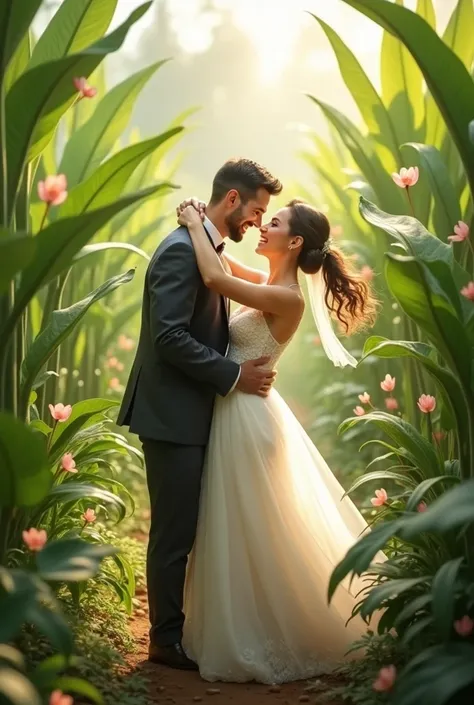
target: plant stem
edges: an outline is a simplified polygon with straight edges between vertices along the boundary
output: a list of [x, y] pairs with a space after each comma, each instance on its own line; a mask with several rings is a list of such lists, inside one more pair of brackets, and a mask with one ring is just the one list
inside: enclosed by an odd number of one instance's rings
[[410, 192], [408, 185], [406, 188], [406, 192], [412, 216], [416, 218], [416, 216]]
[[39, 229], [40, 232], [42, 230], [50, 209], [50, 205], [51, 204], [47, 203], [43, 216]]

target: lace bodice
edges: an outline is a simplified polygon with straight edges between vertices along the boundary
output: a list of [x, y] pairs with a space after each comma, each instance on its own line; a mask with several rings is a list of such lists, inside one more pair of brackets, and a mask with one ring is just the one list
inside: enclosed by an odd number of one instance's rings
[[270, 360], [268, 364], [268, 368], [274, 368], [291, 339], [281, 345], [273, 337], [262, 312], [257, 310], [244, 307], [239, 307], [230, 317], [230, 344], [228, 357], [239, 364], [251, 359], [256, 359], [262, 356], [269, 356]]

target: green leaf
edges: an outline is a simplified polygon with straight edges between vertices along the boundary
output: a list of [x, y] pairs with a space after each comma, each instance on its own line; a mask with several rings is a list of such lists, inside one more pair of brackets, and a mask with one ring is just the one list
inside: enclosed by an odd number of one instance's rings
[[73, 257], [114, 215], [134, 202], [149, 197], [160, 190], [163, 186], [159, 185], [141, 192], [124, 197], [100, 209], [82, 214], [72, 218], [61, 220], [53, 223], [43, 230], [34, 238], [37, 248], [37, 255], [33, 262], [24, 270], [20, 286], [16, 294], [15, 306], [13, 311], [0, 329], [0, 337], [4, 340], [9, 337], [22, 312], [38, 290], [61, 273], [70, 265]]
[[[25, 164], [40, 154], [52, 137], [61, 118], [77, 98], [77, 92], [73, 82], [74, 77], [87, 76], [96, 68], [106, 55], [119, 49], [123, 43], [131, 26], [140, 19], [150, 6], [152, 2], [147, 2], [132, 13], [127, 21], [110, 34], [83, 51], [43, 65], [36, 66], [22, 75], [8, 93], [5, 106], [7, 127], [6, 140], [8, 171], [8, 211], [11, 217], [13, 203], [20, 185]], [[0, 171], [0, 192], [4, 187], [3, 175]], [[4, 220], [3, 211], [3, 203], [0, 203], [2, 217], [0, 221]], [[0, 151], [5, 147], [0, 144]]]
[[64, 0], [59, 7], [41, 36], [40, 36], [33, 52], [29, 68], [62, 58], [67, 55], [79, 53], [93, 43], [101, 39], [109, 26], [116, 8], [117, 0], [68, 0]]
[[437, 477], [426, 479], [420, 483], [410, 496], [406, 505], [406, 511], [414, 511], [422, 500], [426, 497], [428, 492], [436, 485], [441, 483], [446, 484], [450, 484], [459, 483], [460, 479], [453, 475], [441, 475]]
[[342, 77], [354, 100], [366, 124], [369, 131], [378, 143], [384, 146], [383, 157], [384, 164], [388, 171], [398, 170], [402, 162], [396, 133], [390, 117], [380, 97], [356, 57], [329, 25], [317, 16], [313, 15], [324, 31], [336, 55]]
[[[122, 193], [129, 178], [141, 161], [149, 155], [171, 136], [168, 132], [158, 136], [123, 149], [103, 164], [87, 179], [79, 184], [70, 191], [67, 199], [63, 205], [59, 207], [55, 217], [61, 219], [74, 216], [112, 204]], [[177, 187], [164, 181], [154, 186], [155, 193], [159, 190], [167, 191]], [[180, 131], [179, 127], [173, 133]]]
[[[103, 559], [116, 553], [117, 549], [106, 545], [93, 544], [78, 538], [58, 540], [46, 545], [37, 555], [37, 567], [42, 578], [47, 581], [76, 582], [89, 579], [95, 576]], [[63, 486], [58, 486], [54, 490], [60, 490]]]
[[149, 262], [150, 258], [149, 255], [141, 249], [132, 244], [124, 242], [115, 242], [110, 242], [96, 243], [84, 246], [74, 257], [72, 261], [77, 262], [85, 258], [100, 252], [111, 250], [124, 250], [138, 255]]
[[8, 286], [17, 273], [21, 272], [31, 261], [35, 252], [35, 241], [29, 234], [17, 232], [9, 234], [8, 231], [0, 228], [0, 294], [8, 290]]
[[[36, 390], [44, 385], [48, 381], [53, 377], [59, 377], [59, 374], [54, 371], [48, 370], [36, 377], [34, 382], [32, 385], [32, 389]], [[28, 350], [27, 357], [22, 361], [24, 365], [26, 360], [31, 349], [31, 346]]]
[[134, 275], [134, 270], [132, 269], [125, 273], [113, 277], [93, 291], [87, 297], [65, 309], [53, 311], [45, 327], [29, 348], [21, 367], [22, 392], [22, 398], [25, 398], [33, 384], [39, 372], [59, 346], [70, 334], [85, 315], [92, 305], [115, 290], [122, 285], [131, 281]]
[[14, 669], [0, 665], [0, 700], [7, 705], [42, 705], [42, 700], [39, 694], [33, 686], [27, 676]]
[[70, 676], [61, 676], [54, 680], [54, 688], [69, 693], [74, 693], [84, 697], [99, 705], [103, 705], [103, 697], [94, 685], [83, 679]]
[[434, 448], [411, 424], [396, 416], [380, 411], [374, 411], [363, 416], [348, 419], [341, 424], [337, 432], [342, 434], [360, 424], [372, 423], [379, 428], [398, 444], [410, 452], [415, 459], [418, 466], [423, 472], [426, 477], [434, 476], [438, 474], [440, 469], [440, 465], [438, 457]]
[[460, 557], [448, 561], [441, 566], [433, 578], [432, 585], [432, 605], [433, 623], [441, 639], [448, 641], [452, 633], [454, 617], [455, 602], [457, 598], [458, 586], [458, 578], [460, 570], [464, 561], [464, 557]]
[[403, 625], [404, 622], [410, 622], [415, 619], [419, 618], [418, 612], [422, 611], [425, 615], [432, 598], [431, 594], [424, 594], [416, 597], [407, 604], [403, 608], [398, 615], [393, 625], [398, 628]]
[[47, 494], [52, 484], [52, 477], [50, 472], [44, 439], [16, 418], [6, 413], [0, 413], [0, 484], [2, 489], [0, 495], [0, 506], [11, 507], [20, 507], [33, 506], [40, 502]]
[[[436, 102], [457, 147], [466, 171], [472, 193], [474, 198], [474, 146], [470, 143], [468, 135], [468, 125], [474, 114], [474, 87], [472, 78], [461, 60], [442, 40], [423, 18], [403, 7], [392, 3], [379, 0], [343, 0], [348, 4], [375, 21], [403, 42], [414, 58], [423, 73], [427, 86]], [[472, 33], [472, 25], [465, 31]]]
[[[62, 653], [66, 654], [71, 654], [74, 647], [74, 640], [73, 635], [68, 625], [63, 616], [60, 613], [48, 608], [37, 602], [29, 606], [26, 617], [27, 622], [34, 624], [39, 631], [47, 638], [53, 647]], [[47, 550], [48, 545], [37, 554], [39, 555]], [[49, 546], [55, 546], [54, 542]]]
[[166, 61], [161, 61], [134, 74], [105, 94], [91, 118], [79, 129], [72, 134], [66, 145], [59, 170], [60, 174], [66, 172], [70, 189], [87, 178], [109, 153], [125, 129], [128, 123], [137, 98], [141, 91], [148, 81]]
[[439, 151], [434, 147], [412, 142], [405, 145], [416, 150], [420, 157], [423, 169], [428, 176], [433, 193], [434, 199], [433, 222], [437, 236], [444, 241], [453, 233], [453, 229], [462, 216], [458, 199], [445, 163]]
[[[399, 39], [386, 30], [383, 35], [381, 54], [381, 78], [383, 103], [387, 106], [396, 136], [398, 145], [413, 139], [423, 123], [425, 110], [422, 82], [422, 74], [413, 58]], [[404, 0], [396, 0], [397, 4], [402, 5]]]
[[400, 531], [401, 537], [409, 539], [425, 532], [445, 533], [461, 527], [465, 524], [474, 521], [474, 478], [461, 483], [444, 494], [429, 506], [425, 512], [406, 517]]
[[78, 402], [73, 405], [71, 414], [68, 420], [65, 422], [57, 424], [54, 432], [53, 443], [51, 449], [51, 455], [53, 459], [57, 459], [64, 446], [71, 442], [77, 432], [84, 428], [104, 419], [105, 412], [119, 405], [119, 402], [111, 399], [89, 399]]
[[424, 577], [395, 579], [384, 582], [380, 585], [373, 588], [367, 598], [365, 599], [361, 609], [361, 616], [364, 618], [369, 617], [375, 610], [380, 608], [386, 601], [428, 581], [429, 577]]
[[13, 666], [19, 670], [25, 670], [25, 660], [21, 652], [12, 646], [5, 644], [0, 644], [0, 662], [3, 661], [8, 663]]
[[349, 490], [346, 491], [343, 496], [349, 495], [362, 485], [377, 479], [388, 479], [399, 483], [405, 487], [416, 487], [416, 481], [407, 474], [396, 473], [388, 470], [381, 470], [368, 473], [358, 478], [352, 485]]
[[92, 485], [88, 485], [70, 481], [60, 484], [52, 489], [44, 501], [44, 505], [49, 507], [58, 504], [74, 503], [80, 500], [88, 500], [103, 503], [115, 514], [117, 524], [125, 518], [127, 509], [123, 500], [115, 494], [98, 486]]
[[474, 659], [474, 646], [469, 643], [452, 642], [448, 644], [441, 644], [424, 649], [419, 658], [415, 657], [402, 672], [396, 682], [390, 701], [392, 705], [419, 705], [426, 703], [430, 705], [446, 705], [450, 703], [462, 703], [462, 699], [456, 698], [456, 694], [460, 695], [464, 688], [474, 682], [474, 670], [472, 666]]
[[5, 94], [7, 94], [11, 87], [25, 71], [29, 62], [31, 54], [32, 37], [31, 36], [31, 27], [30, 31], [26, 32], [11, 59], [6, 72], [4, 81], [5, 85]]
[[41, 0], [24, 0], [20, 3], [11, 1], [0, 3], [0, 83], [7, 67], [17, 48], [24, 36], [28, 31], [30, 25], [43, 1]]

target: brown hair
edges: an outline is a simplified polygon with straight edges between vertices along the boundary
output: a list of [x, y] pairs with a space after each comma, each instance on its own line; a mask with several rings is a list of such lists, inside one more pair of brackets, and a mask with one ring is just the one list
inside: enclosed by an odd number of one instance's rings
[[371, 291], [371, 287], [360, 275], [340, 249], [336, 248], [330, 244], [330, 223], [325, 215], [300, 199], [295, 199], [286, 205], [291, 210], [289, 223], [290, 233], [293, 237], [297, 235], [303, 238], [303, 244], [298, 260], [299, 269], [308, 274], [315, 274], [322, 268], [327, 289], [325, 298], [327, 307], [343, 326], [347, 334], [351, 334], [362, 328], [373, 324], [376, 314], [376, 301]]
[[275, 177], [264, 167], [255, 162], [248, 159], [241, 158], [228, 160], [219, 170], [214, 177], [210, 204], [218, 204], [230, 190], [234, 189], [238, 191], [244, 205], [249, 199], [254, 197], [259, 189], [263, 188], [271, 195], [277, 195], [281, 193], [283, 187], [280, 181]]

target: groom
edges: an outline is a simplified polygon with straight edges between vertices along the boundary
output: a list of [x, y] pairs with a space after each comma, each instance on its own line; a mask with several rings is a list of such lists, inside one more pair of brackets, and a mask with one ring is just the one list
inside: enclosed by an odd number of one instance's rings
[[[184, 620], [183, 595], [187, 560], [195, 539], [204, 456], [209, 437], [215, 394], [226, 396], [236, 389], [246, 393], [267, 396], [275, 374], [262, 368], [268, 359], [251, 360], [240, 365], [226, 358], [229, 339], [228, 301], [216, 292], [206, 288], [200, 275], [190, 237], [186, 228], [180, 226], [162, 241], [153, 255], [146, 272], [139, 343], [117, 422], [139, 435], [143, 447], [151, 509], [151, 523], [147, 559], [147, 582], [151, 626], [149, 660], [176, 668], [194, 670], [198, 667], [184, 653], [181, 643]], [[224, 248], [224, 237], [239, 243], [248, 227], [260, 225], [271, 196], [281, 193], [282, 185], [265, 168], [248, 159], [228, 160], [216, 174], [204, 225], [219, 256]]]

